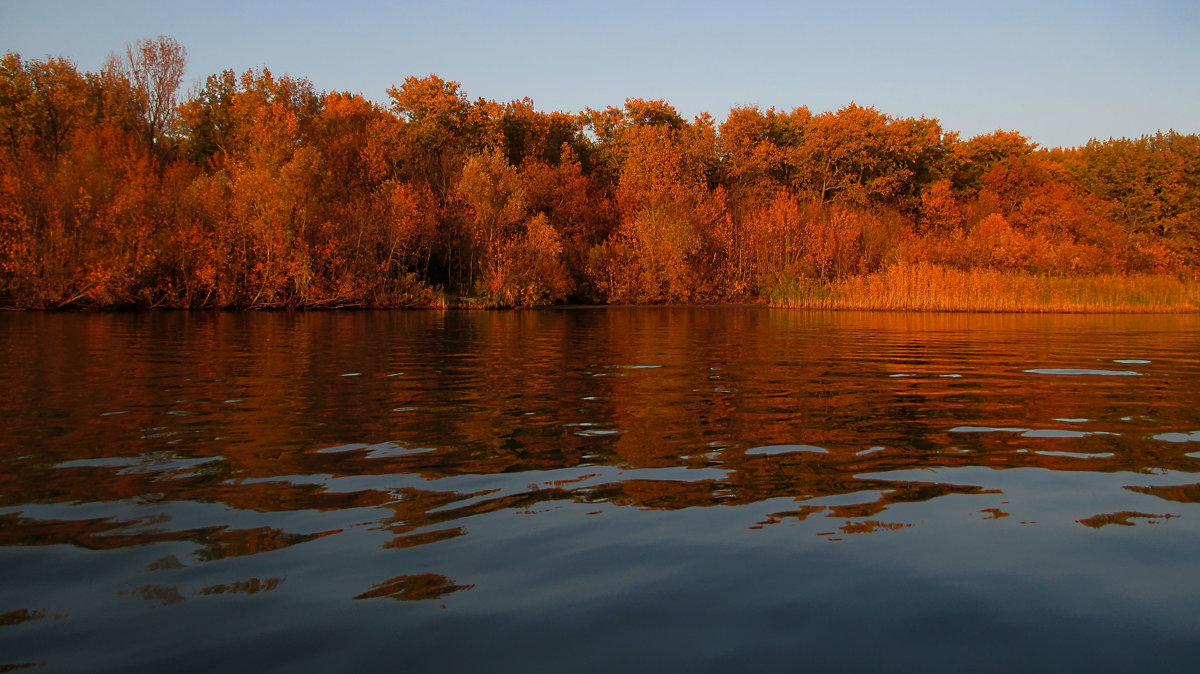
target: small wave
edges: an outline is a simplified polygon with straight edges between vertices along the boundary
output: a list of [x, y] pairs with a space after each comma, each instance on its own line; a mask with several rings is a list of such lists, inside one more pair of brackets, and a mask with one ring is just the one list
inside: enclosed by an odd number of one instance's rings
[[386, 458], [404, 456], [412, 454], [436, 451], [431, 447], [409, 447], [393, 442], [385, 442], [373, 444], [355, 443], [328, 447], [316, 450], [317, 454], [330, 454], [362, 451], [367, 458]]
[[1115, 435], [1114, 433], [1103, 431], [1082, 431], [1066, 429], [1033, 429], [1017, 427], [994, 427], [972, 426], [960, 426], [949, 430], [953, 433], [983, 433], [1000, 432], [1017, 433], [1026, 438], [1082, 438], [1094, 435]]
[[615, 435], [622, 433], [622, 431], [615, 429], [589, 429], [585, 430], [581, 430], [574, 433], [574, 435], [581, 437], [599, 437]]
[[802, 452], [828, 454], [828, 450], [820, 447], [808, 445], [773, 445], [767, 446], [754, 447], [746, 450], [745, 455], [776, 455]]
[[365, 448], [367, 458], [390, 458], [437, 451], [432, 447], [408, 447], [392, 442], [385, 442], [370, 445]]
[[1080, 438], [1087, 437], [1090, 433], [1081, 431], [1054, 429], [1037, 429], [1028, 431], [1021, 433], [1022, 437], [1031, 438]]
[[1099, 458], [1110, 458], [1115, 455], [1109, 452], [1093, 453], [1081, 453], [1061, 451], [1037, 450], [1034, 452], [1039, 455], [1086, 459]]
[[1140, 372], [1125, 370], [1110, 370], [1075, 368], [1039, 368], [1023, 370], [1027, 373], [1067, 376], [1144, 376]]
[[1152, 437], [1153, 439], [1166, 442], [1177, 443], [1200, 442], [1200, 431], [1192, 431], [1190, 432], [1170, 432], [1157, 434]]
[[222, 459], [216, 456], [184, 458], [172, 453], [150, 453], [132, 457], [117, 457], [71, 460], [55, 464], [54, 468], [109, 468], [118, 469], [117, 474], [132, 474], [170, 472], [187, 470]]
[[958, 426], [949, 430], [953, 433], [979, 433], [1002, 432], [1025, 433], [1032, 429], [1016, 427], [997, 427], [975, 426]]
[[352, 443], [354, 444], [349, 444], [327, 447], [316, 450], [315, 453], [321, 454], [332, 453], [337, 453], [360, 450], [366, 449], [367, 445], [360, 443]]

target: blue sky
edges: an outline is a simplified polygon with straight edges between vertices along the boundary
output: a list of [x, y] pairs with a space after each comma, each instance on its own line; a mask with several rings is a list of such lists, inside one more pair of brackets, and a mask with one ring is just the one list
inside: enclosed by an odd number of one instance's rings
[[346, 90], [385, 102], [387, 88], [409, 76], [433, 73], [460, 82], [467, 95], [505, 101], [530, 96], [539, 109], [572, 111], [621, 104], [626, 97], [665, 98], [688, 118], [707, 111], [720, 121], [734, 105], [786, 108], [806, 105], [815, 112], [837, 109], [852, 101], [897, 116], [929, 116], [966, 136], [1002, 129], [1018, 130], [1044, 146], [1075, 146], [1092, 138], [1131, 137], [1171, 128], [1191, 134], [1200, 131], [1200, 3], [1190, 0], [993, 2], [766, 2], [543, 1], [355, 2], [233, 2], [0, 0], [0, 48], [31, 58], [66, 55], [82, 70], [98, 70], [108, 53], [138, 39], [170, 34], [190, 51], [185, 89], [220, 70], [259, 67], [310, 79], [318, 90]]

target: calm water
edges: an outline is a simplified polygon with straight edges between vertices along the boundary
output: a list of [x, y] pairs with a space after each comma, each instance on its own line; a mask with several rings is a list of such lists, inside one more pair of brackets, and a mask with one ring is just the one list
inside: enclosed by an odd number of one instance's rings
[[0, 325], [0, 670], [29, 664], [43, 671], [525, 671], [550, 672], [922, 670], [947, 671], [1194, 671], [1200, 644], [1200, 317], [896, 315], [707, 308], [278, 314], [182, 313], [94, 315], [2, 314]]

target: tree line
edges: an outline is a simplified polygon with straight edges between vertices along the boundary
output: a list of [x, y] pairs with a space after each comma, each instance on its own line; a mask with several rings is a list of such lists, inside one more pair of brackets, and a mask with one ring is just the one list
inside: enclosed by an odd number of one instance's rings
[[721, 123], [706, 114], [687, 121], [665, 100], [627, 99], [622, 106], [574, 113], [538, 111], [531, 100], [470, 100], [459, 84], [434, 75], [410, 77], [388, 91], [388, 106], [346, 92], [317, 92], [309, 81], [260, 69], [217, 73], [180, 99], [186, 52], [175, 40], [163, 36], [129, 45], [96, 72], [81, 72], [66, 58], [26, 59], [9, 51], [0, 62], [0, 304], [11, 307], [300, 307], [485, 305], [516, 306], [568, 303], [756, 302], [797, 283], [826, 284], [903, 265], [1062, 277], [1155, 274], [1195, 279], [1200, 256], [1200, 137], [1171, 131], [1068, 148], [1041, 148], [1014, 130], [964, 138], [930, 118], [895, 117], [854, 103], [830, 112], [737, 107]]

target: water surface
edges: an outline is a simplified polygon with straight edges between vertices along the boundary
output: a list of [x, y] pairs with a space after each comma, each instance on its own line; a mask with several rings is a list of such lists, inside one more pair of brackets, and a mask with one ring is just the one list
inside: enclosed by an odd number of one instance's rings
[[1200, 645], [1200, 319], [1194, 316], [1060, 316], [819, 313], [749, 308], [658, 308], [477, 312], [2, 314], [0, 324], [0, 670], [26, 665], [45, 671], [725, 671], [770, 670], [1191, 671]]

